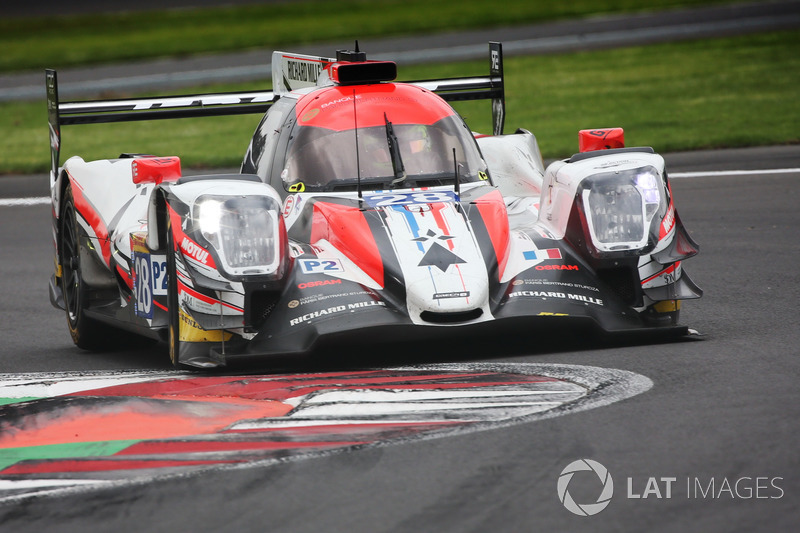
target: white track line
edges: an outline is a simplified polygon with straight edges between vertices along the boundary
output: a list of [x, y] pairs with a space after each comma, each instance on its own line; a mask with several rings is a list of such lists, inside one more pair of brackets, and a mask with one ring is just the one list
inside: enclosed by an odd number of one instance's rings
[[800, 168], [786, 168], [782, 169], [743, 170], [700, 171], [696, 172], [683, 172], [669, 173], [669, 178], [691, 178], [704, 177], [727, 176], [757, 175], [780, 174], [800, 173]]
[[[800, 173], [800, 168], [786, 168], [782, 169], [742, 170], [703, 171], [695, 172], [683, 172], [669, 173], [669, 177], [678, 179], [689, 178], [726, 176], [761, 175], [783, 174]], [[25, 197], [23, 198], [0, 198], [0, 207], [28, 206], [50, 204], [50, 197]]]
[[50, 197], [25, 197], [23, 198], [0, 198], [0, 207], [26, 206], [50, 204]]

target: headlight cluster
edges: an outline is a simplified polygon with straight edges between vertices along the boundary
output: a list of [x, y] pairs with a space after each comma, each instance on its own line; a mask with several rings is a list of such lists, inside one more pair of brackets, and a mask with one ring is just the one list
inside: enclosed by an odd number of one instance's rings
[[279, 207], [271, 198], [255, 196], [203, 196], [198, 199], [195, 205], [193, 216], [196, 228], [207, 242], [213, 247], [220, 262], [220, 267], [231, 277], [272, 274], [278, 269], [280, 258], [280, 246], [278, 214]]
[[632, 252], [643, 253], [653, 248], [658, 240], [658, 223], [653, 221], [659, 213], [663, 216], [666, 208], [666, 200], [663, 190], [663, 182], [659, 173], [653, 166], [601, 174], [589, 177], [582, 182], [581, 198], [592, 243], [596, 251], [602, 254], [618, 252]]

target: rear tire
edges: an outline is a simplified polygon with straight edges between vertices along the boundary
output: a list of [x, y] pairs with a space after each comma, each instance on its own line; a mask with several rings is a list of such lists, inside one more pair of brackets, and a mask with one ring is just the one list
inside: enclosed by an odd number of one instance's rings
[[59, 240], [60, 257], [62, 269], [60, 281], [66, 312], [68, 328], [73, 341], [81, 349], [94, 350], [107, 347], [114, 337], [114, 329], [85, 315], [89, 302], [89, 290], [81, 274], [81, 245], [82, 231], [77, 221], [77, 215], [71, 187], [67, 187], [62, 204], [60, 220]]

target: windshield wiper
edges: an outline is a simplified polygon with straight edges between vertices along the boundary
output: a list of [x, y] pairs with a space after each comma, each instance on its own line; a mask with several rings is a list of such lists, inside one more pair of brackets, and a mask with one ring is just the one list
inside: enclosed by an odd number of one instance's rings
[[399, 147], [399, 142], [394, 132], [392, 124], [388, 119], [386, 113], [384, 113], [387, 140], [394, 176], [391, 185], [393, 187], [398, 184], [403, 182], [407, 178]]

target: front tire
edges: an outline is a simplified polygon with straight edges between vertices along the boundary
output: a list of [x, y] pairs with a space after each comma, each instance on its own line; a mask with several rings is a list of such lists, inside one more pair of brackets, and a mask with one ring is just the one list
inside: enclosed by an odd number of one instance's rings
[[644, 322], [647, 326], [654, 327], [670, 327], [678, 325], [680, 314], [681, 300], [665, 300], [650, 305], [641, 315]]
[[180, 309], [178, 295], [178, 289], [176, 259], [176, 250], [171, 225], [168, 221], [166, 225], [167, 261], [168, 291], [168, 336], [169, 354], [173, 367], [178, 368], [183, 368], [179, 361], [179, 356], [181, 344], [180, 337]]

